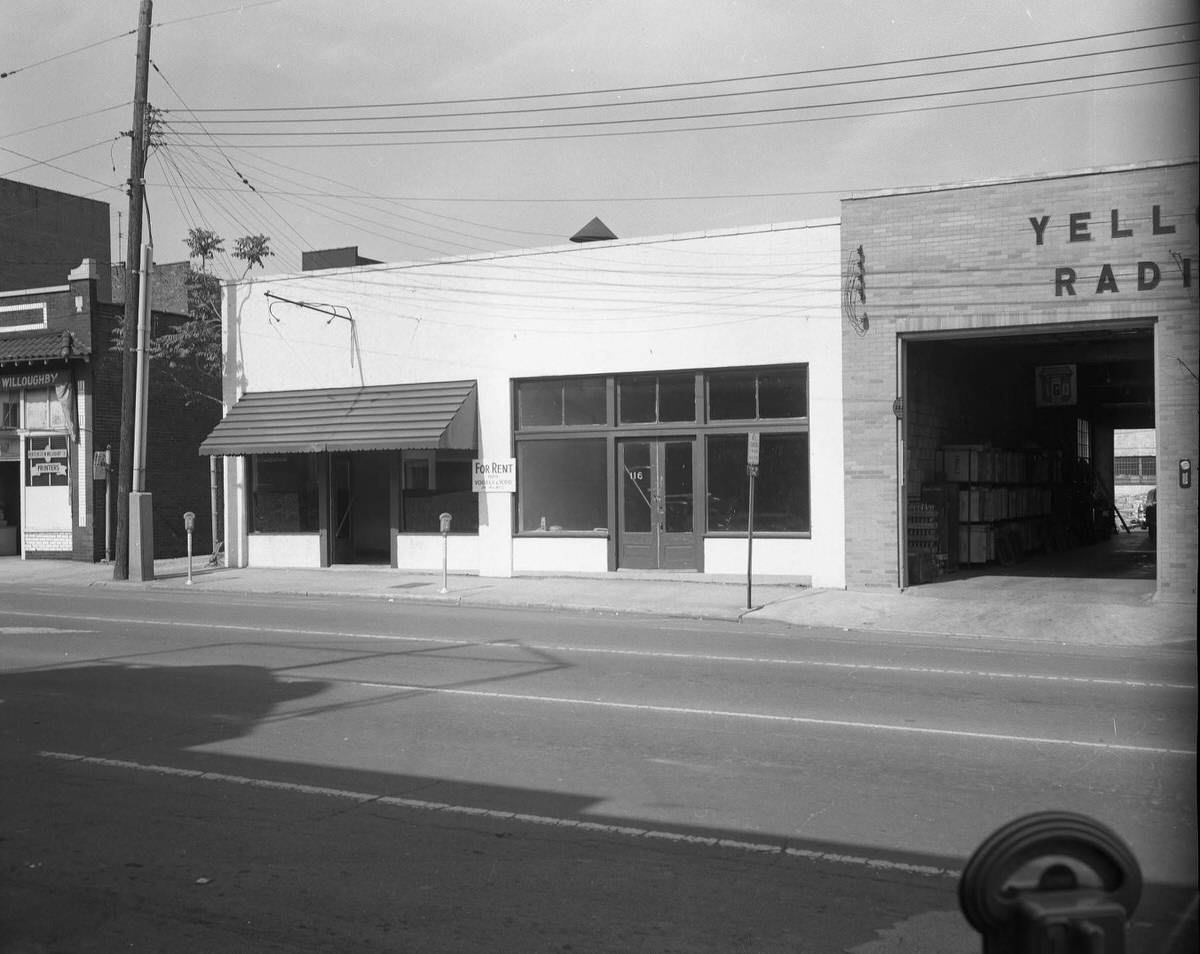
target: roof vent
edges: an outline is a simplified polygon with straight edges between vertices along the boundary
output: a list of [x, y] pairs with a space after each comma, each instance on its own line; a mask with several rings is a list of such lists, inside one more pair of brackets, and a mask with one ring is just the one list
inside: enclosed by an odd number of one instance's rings
[[598, 217], [594, 218], [570, 238], [570, 242], [581, 243], [614, 240], [618, 238]]

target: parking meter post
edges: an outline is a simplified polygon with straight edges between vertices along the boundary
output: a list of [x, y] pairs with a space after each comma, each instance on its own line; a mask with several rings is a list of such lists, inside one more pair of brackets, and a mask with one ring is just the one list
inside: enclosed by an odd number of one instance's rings
[[439, 592], [445, 595], [448, 591], [447, 579], [448, 575], [448, 536], [450, 529], [452, 514], [444, 512], [439, 515], [439, 526], [442, 537], [442, 586]]
[[113, 563], [113, 527], [114, 519], [113, 496], [112, 461], [111, 444], [107, 444], [105, 453], [105, 563]]
[[193, 536], [195, 517], [194, 512], [188, 511], [183, 515], [187, 540], [187, 585], [193, 585], [192, 572]]

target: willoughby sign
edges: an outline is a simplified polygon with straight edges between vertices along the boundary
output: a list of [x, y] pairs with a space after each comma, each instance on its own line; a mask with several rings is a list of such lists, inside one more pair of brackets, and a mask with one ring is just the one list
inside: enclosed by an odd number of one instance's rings
[[0, 390], [15, 390], [32, 389], [58, 385], [68, 383], [70, 379], [70, 371], [61, 369], [53, 370], [0, 374]]
[[[1099, 295], [1118, 294], [1131, 289], [1141, 292], [1153, 291], [1175, 271], [1183, 287], [1190, 288], [1192, 283], [1192, 259], [1171, 253], [1173, 261], [1168, 265], [1149, 260], [1113, 264], [1106, 262], [1083, 274], [1076, 266], [1059, 265], [1054, 270], [1055, 297], [1074, 297], [1080, 292]], [[1166, 236], [1176, 233], [1176, 225], [1164, 223], [1161, 206], [1153, 205], [1148, 223], [1143, 219], [1138, 227], [1118, 209], [1110, 209], [1107, 215], [1096, 216], [1090, 211], [1069, 212], [1066, 217], [1066, 246], [1106, 240], [1114, 244], [1146, 236]], [[1036, 246], [1044, 246], [1053, 220], [1051, 214], [1028, 217]]]

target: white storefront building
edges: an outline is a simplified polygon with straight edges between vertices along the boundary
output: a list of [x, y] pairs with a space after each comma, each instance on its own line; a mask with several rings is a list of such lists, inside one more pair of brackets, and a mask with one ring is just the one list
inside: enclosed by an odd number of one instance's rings
[[370, 562], [410, 570], [441, 569], [440, 513], [451, 514], [448, 553], [450, 570], [502, 577], [518, 574], [671, 571], [714, 576], [745, 573], [750, 502], [749, 446], [759, 446], [753, 511], [754, 573], [837, 588], [845, 585], [840, 234], [836, 220], [646, 239], [602, 241], [415, 264], [376, 264], [246, 280], [227, 287], [224, 306], [226, 416], [200, 449], [224, 458], [227, 560], [233, 566], [315, 567]]

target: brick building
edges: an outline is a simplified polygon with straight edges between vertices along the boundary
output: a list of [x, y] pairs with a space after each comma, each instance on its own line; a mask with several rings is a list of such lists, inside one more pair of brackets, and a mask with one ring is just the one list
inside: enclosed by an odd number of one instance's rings
[[842, 201], [846, 541], [847, 583], [850, 587], [896, 587], [935, 578], [952, 564], [1016, 560], [1026, 551], [1063, 549], [1092, 542], [1112, 532], [1114, 432], [1153, 429], [1158, 487], [1157, 592], [1160, 599], [1195, 600], [1197, 576], [1197, 491], [1189, 476], [1198, 453], [1197, 335], [1197, 162], [1189, 160], [1014, 180], [859, 195]]
[[[112, 295], [112, 278], [123, 274], [108, 263], [108, 204], [0, 179], [0, 444], [0, 555], [98, 560], [105, 556], [106, 534], [113, 515], [106, 508], [106, 487], [95, 455], [111, 446], [113, 461], [118, 460], [122, 388], [122, 355], [112, 349], [113, 336], [123, 315], [123, 294]], [[199, 443], [220, 417], [219, 403], [190, 400], [175, 371], [168, 377], [151, 364], [147, 442], [147, 487], [154, 505], [155, 555], [176, 557], [187, 551], [181, 513], [196, 512], [195, 552], [211, 549], [209, 462], [196, 454]], [[177, 307], [181, 313], [155, 307], [152, 315], [155, 331], [186, 318], [186, 262], [166, 267], [152, 289], [152, 304]]]

